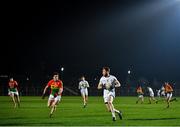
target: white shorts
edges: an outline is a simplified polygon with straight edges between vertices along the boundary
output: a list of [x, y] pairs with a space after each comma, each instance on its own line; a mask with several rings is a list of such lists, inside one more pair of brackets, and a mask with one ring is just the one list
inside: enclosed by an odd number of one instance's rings
[[18, 90], [17, 92], [10, 91], [8, 94], [8, 95], [12, 96], [17, 95], [15, 96], [19, 96]]
[[107, 103], [109, 100], [111, 95], [114, 99], [115, 97], [115, 92], [105, 92], [103, 97], [104, 99], [104, 103]]
[[54, 96], [50, 94], [49, 97], [48, 101], [54, 101], [59, 102], [61, 100], [61, 96], [59, 95], [55, 97]]
[[85, 89], [81, 89], [80, 91], [82, 96], [88, 96], [88, 92], [87, 88]]
[[143, 98], [143, 95], [139, 95], [138, 98]]
[[161, 93], [161, 96], [165, 96], [165, 92], [163, 90]]
[[167, 93], [166, 97], [169, 99], [173, 98], [172, 97], [172, 92], [168, 93]]
[[150, 93], [149, 97], [150, 95], [150, 97], [154, 97], [154, 93]]

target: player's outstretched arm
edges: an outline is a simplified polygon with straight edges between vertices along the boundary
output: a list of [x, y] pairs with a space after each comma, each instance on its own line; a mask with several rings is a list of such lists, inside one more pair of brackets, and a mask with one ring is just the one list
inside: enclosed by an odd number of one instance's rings
[[45, 97], [45, 94], [47, 90], [48, 86], [47, 84], [43, 91], [42, 99], [46, 98]]
[[81, 84], [79, 81], [79, 84], [78, 89], [82, 88], [81, 87], [80, 88]]
[[61, 95], [63, 91], [63, 82], [60, 83], [62, 84], [59, 89], [58, 95]]
[[102, 85], [103, 84], [99, 83], [97, 89], [102, 89]]
[[61, 95], [63, 91], [63, 88], [59, 88], [58, 96], [59, 95]]
[[119, 81], [117, 80], [115, 80], [115, 87], [120, 87], [121, 85]]
[[89, 88], [89, 83], [87, 81], [87, 88]]

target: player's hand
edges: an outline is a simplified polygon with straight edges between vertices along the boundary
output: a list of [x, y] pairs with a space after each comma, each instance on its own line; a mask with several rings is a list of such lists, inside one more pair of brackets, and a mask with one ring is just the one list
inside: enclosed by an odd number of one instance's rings
[[42, 99], [45, 99], [45, 94], [43, 94], [42, 97]]
[[106, 85], [102, 85], [102, 89], [106, 89]]
[[110, 90], [114, 89], [115, 87], [115, 83], [114, 83], [110, 86]]

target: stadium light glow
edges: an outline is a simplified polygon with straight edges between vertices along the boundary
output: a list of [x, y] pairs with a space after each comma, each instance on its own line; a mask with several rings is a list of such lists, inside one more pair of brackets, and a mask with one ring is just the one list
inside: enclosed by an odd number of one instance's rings
[[63, 72], [64, 71], [64, 67], [61, 67], [61, 71]]

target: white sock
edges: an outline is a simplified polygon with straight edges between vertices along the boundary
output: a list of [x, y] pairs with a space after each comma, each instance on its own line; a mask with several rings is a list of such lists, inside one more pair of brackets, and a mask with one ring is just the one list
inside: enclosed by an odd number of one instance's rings
[[114, 108], [114, 112], [119, 113], [120, 113], [120, 111], [115, 109]]
[[115, 117], [115, 111], [114, 110], [110, 111], [112, 112], [112, 117]]

